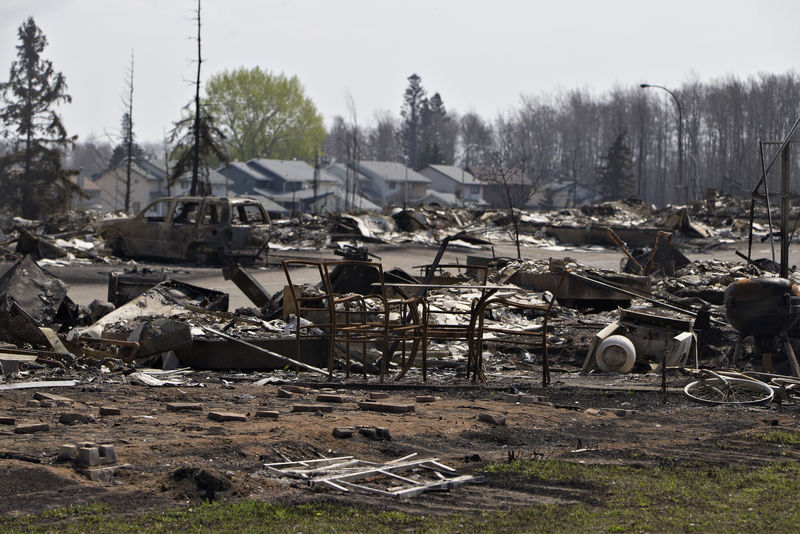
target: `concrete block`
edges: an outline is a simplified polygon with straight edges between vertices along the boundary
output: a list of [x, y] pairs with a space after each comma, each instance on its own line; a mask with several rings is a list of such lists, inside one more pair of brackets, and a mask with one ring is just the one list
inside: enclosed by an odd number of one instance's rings
[[76, 461], [80, 464], [88, 466], [95, 466], [100, 465], [101, 461], [98, 447], [82, 447], [77, 450], [77, 459]]
[[439, 398], [435, 396], [429, 395], [419, 395], [415, 397], [415, 401], [418, 403], [429, 403], [437, 401]]
[[30, 400], [26, 402], [26, 407], [33, 408], [37, 408], [41, 407], [41, 402], [37, 400]]
[[280, 398], [295, 398], [295, 394], [287, 389], [283, 388], [279, 388], [277, 392], [277, 396]]
[[97, 447], [97, 443], [89, 441], [85, 441], [83, 442], [78, 442], [77, 447], [80, 448], [93, 448]]
[[117, 462], [117, 457], [114, 445], [107, 444], [103, 445], [99, 445], [98, 450], [101, 464], [112, 464]]
[[70, 413], [62, 413], [59, 417], [59, 422], [67, 425], [84, 424], [96, 421], [95, 420], [94, 416], [90, 414]]
[[372, 440], [379, 441], [387, 441], [391, 440], [389, 429], [385, 427], [361, 427], [358, 429], [360, 434]]
[[360, 409], [370, 411], [389, 413], [402, 413], [415, 411], [415, 405], [413, 404], [392, 403], [380, 402], [359, 402], [358, 404]]
[[2, 416], [4, 417], [0, 417], [0, 424], [5, 425], [13, 425], [16, 423], [16, 419], [13, 417]]
[[49, 424], [45, 423], [34, 423], [32, 424], [21, 424], [16, 426], [14, 430], [15, 434], [25, 434], [39, 432], [44, 432], [49, 431]]
[[247, 416], [243, 414], [228, 412], [221, 412], [211, 411], [208, 415], [209, 419], [220, 422], [231, 421], [247, 421]]
[[77, 449], [76, 445], [70, 444], [65, 444], [60, 446], [57, 458], [57, 460], [63, 461], [67, 461], [72, 460], [76, 457], [77, 453]]
[[506, 424], [506, 416], [501, 414], [482, 413], [478, 415], [478, 420], [492, 424], [501, 426]]
[[275, 419], [278, 419], [280, 415], [278, 411], [266, 410], [259, 410], [255, 412], [255, 417]]
[[112, 416], [121, 415], [121, 409], [116, 407], [107, 406], [99, 407], [99, 414], [103, 416]]
[[503, 402], [514, 403], [519, 402], [521, 395], [522, 394], [504, 394], [502, 398]]
[[111, 482], [112, 479], [116, 472], [121, 469], [130, 467], [129, 463], [124, 465], [101, 467], [97, 468], [81, 469], [77, 470], [83, 475], [86, 476], [89, 480], [107, 483]]
[[536, 395], [529, 395], [521, 394], [518, 401], [520, 404], [524, 404], [528, 405], [537, 404], [544, 402], [544, 398], [540, 396]]
[[321, 394], [316, 397], [316, 402], [322, 402], [341, 403], [345, 402], [346, 397], [342, 395], [334, 394]]
[[34, 395], [34, 399], [41, 401], [50, 401], [54, 403], [58, 406], [72, 406], [73, 400], [62, 396], [41, 392], [36, 392]]
[[354, 427], [334, 427], [332, 433], [335, 438], [346, 439], [352, 437], [354, 433]]
[[285, 385], [280, 388], [288, 392], [304, 395], [310, 392], [310, 388], [300, 386], [292, 385]]
[[293, 412], [318, 412], [329, 413], [334, 410], [334, 406], [329, 404], [295, 404], [291, 407]]
[[203, 407], [202, 403], [180, 402], [171, 402], [166, 404], [167, 411], [179, 412], [186, 411], [202, 411]]
[[369, 398], [373, 400], [381, 400], [389, 398], [390, 396], [388, 393], [384, 392], [370, 392], [368, 395]]
[[[51, 408], [57, 405], [53, 401], [47, 400], [41, 400], [43, 401], [39, 401], [40, 405], [40, 407], [45, 408]], [[72, 406], [70, 405], [65, 405], [68, 406]]]

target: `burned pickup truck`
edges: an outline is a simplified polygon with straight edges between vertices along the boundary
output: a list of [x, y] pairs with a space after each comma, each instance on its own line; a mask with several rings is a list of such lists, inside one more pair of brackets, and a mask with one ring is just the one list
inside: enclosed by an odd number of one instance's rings
[[153, 201], [136, 216], [103, 221], [97, 230], [114, 254], [120, 257], [141, 257], [206, 263], [253, 262], [268, 251], [271, 223], [267, 213], [258, 201], [246, 198], [196, 197], [165, 197]]

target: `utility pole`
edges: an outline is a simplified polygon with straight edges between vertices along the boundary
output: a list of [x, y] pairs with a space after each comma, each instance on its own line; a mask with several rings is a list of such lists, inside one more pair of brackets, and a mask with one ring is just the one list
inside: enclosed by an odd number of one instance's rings
[[133, 105], [133, 92], [134, 56], [132, 49], [131, 54], [131, 59], [129, 73], [129, 93], [127, 99], [127, 122], [125, 125], [127, 131], [125, 133], [127, 144], [126, 186], [125, 197], [125, 211], [129, 213], [130, 207], [131, 177], [133, 150], [133, 117], [132, 113]]

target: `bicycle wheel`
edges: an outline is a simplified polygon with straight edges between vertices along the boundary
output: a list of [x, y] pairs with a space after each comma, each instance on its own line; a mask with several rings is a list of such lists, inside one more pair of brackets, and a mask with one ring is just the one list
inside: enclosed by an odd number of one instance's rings
[[706, 378], [691, 383], [684, 387], [684, 392], [687, 397], [697, 402], [711, 405], [728, 404], [751, 405], [768, 405], [774, 397], [774, 390], [766, 383], [746, 379], [734, 378]]

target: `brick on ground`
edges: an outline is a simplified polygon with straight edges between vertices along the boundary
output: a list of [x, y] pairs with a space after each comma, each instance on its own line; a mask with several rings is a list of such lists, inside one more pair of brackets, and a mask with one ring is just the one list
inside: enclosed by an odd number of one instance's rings
[[398, 403], [378, 402], [359, 402], [358, 404], [360, 409], [370, 411], [389, 413], [402, 413], [415, 411], [415, 405], [413, 404]]
[[334, 406], [330, 404], [295, 404], [291, 406], [293, 412], [320, 412], [329, 413], [334, 410]]
[[202, 411], [203, 407], [202, 403], [180, 402], [171, 402], [166, 404], [167, 411], [179, 412], [188, 411]]
[[230, 412], [223, 412], [211, 411], [208, 415], [209, 419], [220, 422], [231, 421], [247, 421], [247, 416], [243, 414], [236, 413]]
[[71, 406], [74, 401], [69, 398], [53, 394], [41, 392], [36, 392], [34, 395], [34, 399], [41, 401], [49, 401], [54, 403], [58, 406]]
[[46, 432], [50, 430], [49, 424], [45, 423], [31, 423], [29, 424], [20, 424], [15, 427], [14, 432], [17, 434], [23, 434], [39, 432]]

